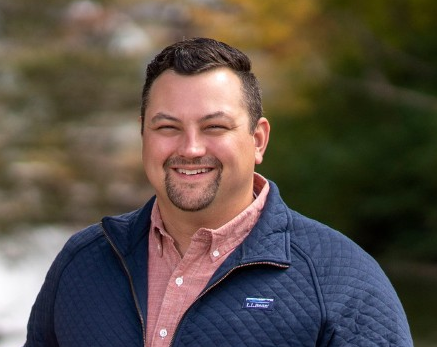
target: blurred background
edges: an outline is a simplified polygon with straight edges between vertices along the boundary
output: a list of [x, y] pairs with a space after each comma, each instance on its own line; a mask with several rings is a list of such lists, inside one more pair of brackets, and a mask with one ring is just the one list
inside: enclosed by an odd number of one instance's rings
[[437, 2], [433, 0], [377, 0], [355, 1], [331, 0], [258, 1], [248, 0], [194, 0], [178, 1], [124, 0], [76, 1], [54, 0], [0, 0], [0, 347], [16, 346], [22, 344], [30, 309], [50, 264], [65, 241], [72, 233], [106, 215], [122, 213], [141, 206], [152, 194], [141, 165], [138, 117], [145, 66], [155, 54], [168, 44], [193, 36], [209, 36], [239, 47], [252, 58], [254, 68], [263, 88], [265, 112], [272, 125], [272, 135], [265, 161], [257, 170], [278, 184], [285, 200], [293, 209], [336, 228], [353, 239], [378, 260], [391, 279], [405, 307], [417, 347], [437, 346], [437, 109]]

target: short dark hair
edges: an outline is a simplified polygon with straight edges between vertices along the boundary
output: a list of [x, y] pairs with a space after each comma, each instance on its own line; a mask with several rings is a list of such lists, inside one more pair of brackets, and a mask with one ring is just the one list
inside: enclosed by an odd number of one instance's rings
[[166, 70], [172, 70], [181, 75], [195, 75], [215, 68], [224, 67], [230, 68], [241, 80], [244, 98], [244, 102], [248, 111], [250, 119], [250, 133], [254, 132], [258, 121], [262, 116], [263, 112], [261, 98], [261, 92], [257, 78], [251, 71], [251, 62], [247, 55], [246, 55], [239, 50], [224, 43], [208, 38], [193, 38], [177, 42], [167, 47], [154, 58], [147, 67], [145, 81], [143, 88], [141, 108], [142, 126], [141, 133], [143, 133], [144, 127], [144, 118], [151, 86], [156, 79]]

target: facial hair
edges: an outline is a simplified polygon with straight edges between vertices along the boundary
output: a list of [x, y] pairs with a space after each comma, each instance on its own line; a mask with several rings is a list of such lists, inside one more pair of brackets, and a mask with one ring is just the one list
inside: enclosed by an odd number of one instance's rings
[[[167, 195], [170, 200], [175, 206], [184, 211], [194, 212], [202, 210], [208, 207], [214, 200], [219, 188], [222, 176], [222, 171], [223, 167], [221, 162], [217, 158], [211, 157], [194, 158], [193, 160], [189, 160], [177, 157], [171, 157], [165, 161], [164, 165], [165, 175], [165, 184]], [[192, 184], [188, 183], [182, 184], [177, 182], [172, 178], [170, 166], [183, 166], [185, 165], [191, 165], [211, 167], [216, 171], [216, 177], [211, 179], [207, 186], [199, 188], [197, 184]]]

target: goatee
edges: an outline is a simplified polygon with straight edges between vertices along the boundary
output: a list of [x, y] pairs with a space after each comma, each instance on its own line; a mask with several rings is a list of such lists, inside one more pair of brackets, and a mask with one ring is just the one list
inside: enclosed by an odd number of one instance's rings
[[[170, 200], [175, 206], [184, 211], [195, 212], [207, 208], [215, 199], [221, 180], [223, 167], [220, 161], [214, 157], [203, 157], [190, 160], [178, 157], [170, 157], [164, 164], [164, 168], [166, 173], [165, 178], [165, 185], [167, 194]], [[216, 173], [215, 178], [212, 178], [206, 186], [199, 187], [198, 184], [192, 183], [188, 183], [182, 184], [177, 182], [172, 178], [170, 166], [187, 166], [189, 165], [194, 165], [200, 167], [205, 167], [212, 168]]]

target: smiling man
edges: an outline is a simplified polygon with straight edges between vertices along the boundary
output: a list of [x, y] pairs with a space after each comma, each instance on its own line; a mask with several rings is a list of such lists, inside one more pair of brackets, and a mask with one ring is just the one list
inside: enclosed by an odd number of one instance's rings
[[393, 287], [377, 263], [356, 244], [341, 234], [288, 208], [282, 200], [275, 184], [255, 172], [255, 166], [261, 163], [269, 140], [270, 126], [262, 111], [260, 90], [247, 56], [235, 48], [211, 39], [197, 38], [176, 43], [166, 48], [148, 65], [142, 98], [141, 123], [143, 166], [156, 195], [140, 209], [117, 217], [107, 217], [73, 236], [54, 262], [33, 308], [29, 322], [26, 346], [379, 346], [413, 346], [405, 314]]
[[143, 155], [144, 168], [150, 182], [155, 189], [161, 216], [165, 222], [166, 228], [176, 241], [176, 245], [183, 254], [189, 245], [193, 232], [201, 227], [215, 229], [231, 220], [249, 206], [253, 200], [253, 184], [255, 164], [260, 164], [268, 141], [269, 127], [266, 119], [257, 115], [256, 126], [252, 127], [246, 105], [243, 101], [245, 97], [240, 79], [229, 67], [218, 67], [199, 74], [183, 75], [173, 70], [166, 70], [155, 80], [148, 93], [144, 116]]

